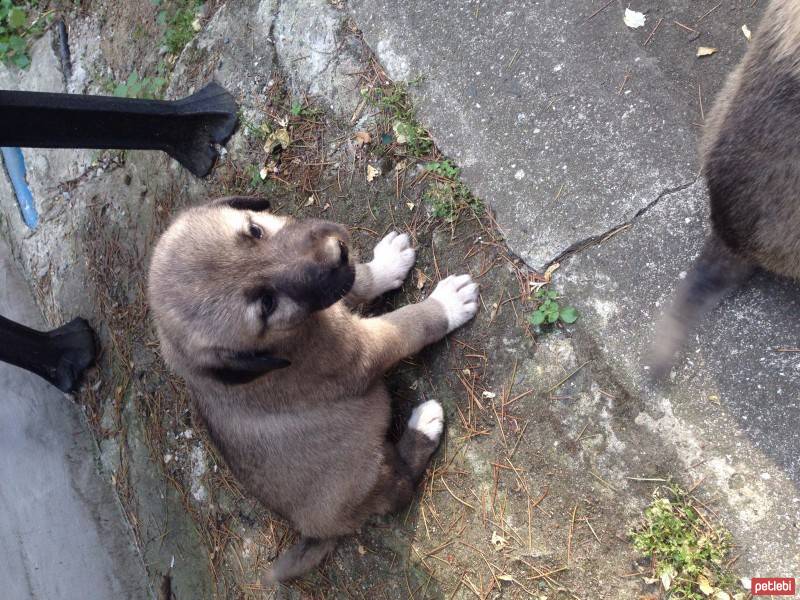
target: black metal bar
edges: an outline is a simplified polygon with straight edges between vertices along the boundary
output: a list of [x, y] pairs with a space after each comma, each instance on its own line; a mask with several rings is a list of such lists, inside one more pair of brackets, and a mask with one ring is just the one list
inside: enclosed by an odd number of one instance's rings
[[96, 355], [95, 339], [92, 329], [84, 319], [77, 318], [58, 328], [48, 332], [40, 332], [0, 316], [0, 361], [6, 362], [34, 373], [65, 392], [71, 392], [77, 389], [84, 371], [95, 362]]
[[0, 146], [51, 148], [127, 149], [160, 150], [167, 153], [198, 177], [207, 176], [218, 156], [215, 144], [224, 144], [236, 130], [238, 106], [232, 96], [217, 83], [212, 82], [196, 93], [177, 101], [144, 100], [99, 96], [9, 91], [0, 91]]

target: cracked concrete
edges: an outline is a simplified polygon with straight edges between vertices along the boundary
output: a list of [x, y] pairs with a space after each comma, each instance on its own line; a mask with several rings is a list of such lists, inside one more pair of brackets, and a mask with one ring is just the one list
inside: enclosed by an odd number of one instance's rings
[[555, 263], [559, 263], [573, 254], [578, 253], [604, 241], [621, 231], [633, 225], [641, 218], [660, 203], [664, 199], [674, 194], [684, 191], [697, 183], [698, 179], [696, 177], [694, 180], [662, 192], [654, 200], [644, 207], [639, 210], [630, 220], [614, 226], [602, 233], [579, 241], [572, 244], [557, 256], [548, 260], [544, 266], [545, 270]]

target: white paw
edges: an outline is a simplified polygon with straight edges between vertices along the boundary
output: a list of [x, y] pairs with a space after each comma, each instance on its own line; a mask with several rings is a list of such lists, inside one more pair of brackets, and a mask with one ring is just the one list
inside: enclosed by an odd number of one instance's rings
[[412, 413], [407, 427], [417, 430], [434, 442], [438, 442], [443, 430], [444, 418], [442, 406], [435, 400], [429, 400], [416, 407]]
[[478, 299], [479, 287], [472, 279], [470, 275], [460, 275], [458, 276], [451, 276], [439, 282], [430, 297], [438, 301], [444, 308], [448, 322], [448, 333], [463, 325], [477, 314], [478, 306]]
[[408, 235], [390, 231], [374, 248], [374, 258], [369, 264], [376, 290], [381, 293], [401, 287], [415, 260], [415, 251], [412, 246]]

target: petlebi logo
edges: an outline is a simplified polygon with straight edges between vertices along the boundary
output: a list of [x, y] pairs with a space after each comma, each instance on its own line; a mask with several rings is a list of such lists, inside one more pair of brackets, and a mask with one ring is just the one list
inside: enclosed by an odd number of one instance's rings
[[773, 577], [769, 578], [755, 577], [748, 580], [744, 579], [742, 582], [745, 588], [750, 590], [753, 596], [796, 596], [796, 580], [791, 577]]

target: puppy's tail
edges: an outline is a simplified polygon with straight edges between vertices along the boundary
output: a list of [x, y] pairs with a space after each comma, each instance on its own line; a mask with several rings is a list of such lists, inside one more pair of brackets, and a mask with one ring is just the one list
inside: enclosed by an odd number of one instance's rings
[[276, 558], [262, 579], [262, 583], [266, 586], [271, 586], [277, 583], [284, 582], [302, 576], [317, 567], [321, 562], [337, 545], [337, 538], [322, 539], [316, 538], [302, 537], [296, 544]]
[[752, 263], [733, 253], [728, 246], [713, 233], [706, 241], [704, 248], [684, 280], [680, 284], [673, 302], [658, 324], [648, 360], [651, 378], [656, 381], [664, 379], [671, 369], [675, 355], [683, 346], [688, 336], [706, 314], [719, 304], [726, 295], [740, 286], [753, 274], [755, 267]]

